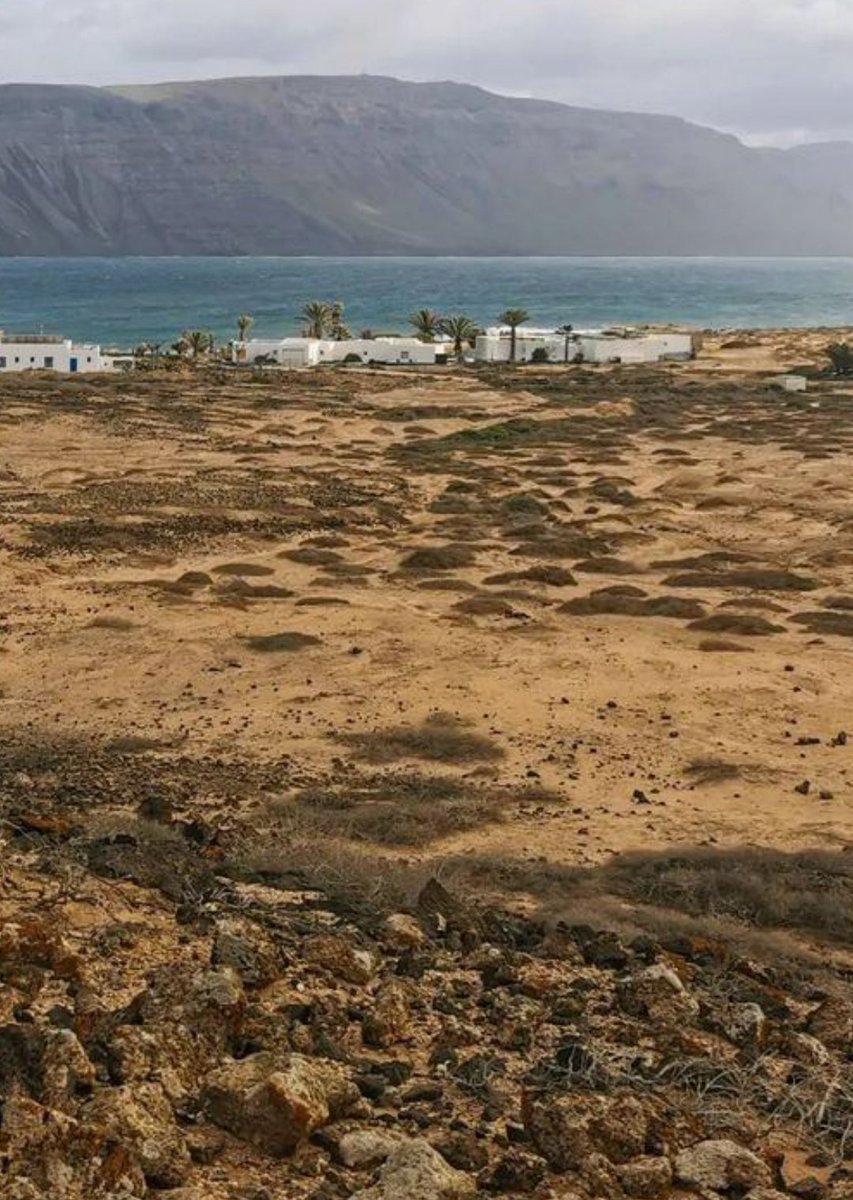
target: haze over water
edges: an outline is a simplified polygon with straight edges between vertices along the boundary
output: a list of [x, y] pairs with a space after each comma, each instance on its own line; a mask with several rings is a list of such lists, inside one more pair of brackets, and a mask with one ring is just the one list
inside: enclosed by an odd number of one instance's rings
[[478, 259], [416, 258], [139, 258], [131, 259], [0, 259], [0, 330], [45, 331], [127, 347], [144, 340], [171, 342], [184, 327], [205, 327], [221, 337], [233, 336], [236, 316], [245, 311], [255, 316], [255, 336], [298, 334], [300, 308], [311, 299], [342, 300], [353, 332], [406, 330], [406, 315], [420, 307], [469, 315], [482, 324], [493, 323], [504, 307], [525, 306], [534, 324], [554, 326], [569, 322], [579, 327], [616, 323], [681, 323], [706, 328], [823, 326], [853, 324], [853, 259], [738, 259], [500, 258]]

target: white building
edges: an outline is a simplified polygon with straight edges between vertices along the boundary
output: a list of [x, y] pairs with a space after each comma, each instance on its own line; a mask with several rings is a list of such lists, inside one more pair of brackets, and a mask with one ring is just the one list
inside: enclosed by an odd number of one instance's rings
[[298, 337], [278, 339], [253, 339], [249, 341], [232, 343], [232, 361], [251, 365], [259, 362], [269, 362], [290, 368], [313, 367], [327, 364], [354, 363], [386, 365], [435, 365], [446, 353], [446, 347], [437, 343], [425, 343], [416, 338], [386, 337], [337, 341]]
[[87, 344], [77, 344], [60, 336], [40, 334], [13, 334], [0, 331], [0, 372], [18, 372], [38, 370], [49, 370], [68, 373], [90, 373], [113, 369], [111, 362], [102, 355], [100, 346]]
[[[669, 360], [685, 360], [694, 358], [700, 345], [698, 336], [689, 332], [649, 332], [629, 330], [578, 330], [570, 332], [527, 328], [518, 328], [516, 335], [516, 361], [522, 363], [537, 361], [560, 363], [581, 361], [591, 363], [651, 363]], [[476, 361], [498, 363], [511, 361], [512, 336], [508, 327], [490, 329], [477, 338], [475, 355]]]
[[790, 393], [806, 393], [808, 390], [808, 380], [806, 376], [795, 374], [787, 374], [776, 377], [773, 381], [773, 386]]

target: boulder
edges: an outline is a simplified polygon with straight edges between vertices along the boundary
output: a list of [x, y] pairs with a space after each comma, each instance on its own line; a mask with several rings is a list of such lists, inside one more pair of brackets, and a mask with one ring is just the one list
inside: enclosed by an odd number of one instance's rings
[[535, 1191], [544, 1178], [547, 1169], [546, 1165], [540, 1157], [515, 1147], [503, 1155], [490, 1167], [481, 1173], [478, 1180], [481, 1187], [487, 1191], [498, 1193], [529, 1193]]
[[35, 916], [24, 916], [15, 921], [5, 921], [0, 929], [0, 978], [13, 977], [20, 970], [35, 967], [48, 971], [63, 980], [77, 980], [80, 976], [81, 964], [80, 959], [65, 940], [55, 921]]
[[397, 1146], [405, 1139], [402, 1134], [384, 1130], [364, 1128], [352, 1130], [344, 1134], [338, 1141], [336, 1150], [337, 1156], [343, 1165], [352, 1169], [364, 1169], [374, 1167], [385, 1161]]
[[620, 1182], [625, 1194], [635, 1200], [660, 1200], [670, 1194], [673, 1181], [672, 1166], [666, 1157], [643, 1156], [621, 1166], [618, 1172]]
[[723, 1021], [724, 1031], [731, 1041], [740, 1046], [749, 1047], [758, 1047], [762, 1045], [766, 1037], [767, 1018], [762, 1008], [756, 1003], [733, 1004], [727, 1011]]
[[263, 987], [280, 977], [285, 964], [280, 950], [273, 938], [255, 923], [243, 918], [229, 917], [217, 922], [211, 949], [211, 964], [215, 967], [232, 968], [246, 986], [256, 988]]
[[263, 1052], [242, 1060], [229, 1063], [206, 1077], [202, 1093], [203, 1105], [211, 1121], [274, 1157], [281, 1157], [290, 1153], [305, 1139], [332, 1119], [342, 1115], [359, 1101], [360, 1095], [346, 1068], [332, 1061]]
[[391, 983], [379, 991], [371, 1008], [366, 1014], [362, 1024], [363, 1039], [367, 1045], [379, 1048], [387, 1048], [399, 1042], [407, 1040], [412, 1034], [412, 1021], [407, 993], [399, 983]]
[[381, 1171], [376, 1186], [355, 1193], [351, 1200], [422, 1200], [462, 1200], [475, 1194], [476, 1184], [472, 1177], [454, 1169], [424, 1140], [416, 1139], [402, 1143], [390, 1155]]
[[524, 1097], [522, 1107], [525, 1127], [534, 1144], [555, 1170], [562, 1171], [578, 1171], [591, 1154], [602, 1153], [614, 1164], [626, 1163], [644, 1154], [648, 1132], [648, 1116], [641, 1102], [632, 1096], [615, 1097], [583, 1093], [572, 1093], [561, 1096]]
[[382, 928], [383, 941], [391, 950], [402, 951], [419, 949], [426, 945], [428, 939], [422, 927], [414, 917], [405, 913], [393, 913], [386, 918]]
[[176, 1123], [172, 1107], [162, 1087], [156, 1083], [143, 1083], [131, 1086], [103, 1089], [95, 1095], [85, 1114], [88, 1122], [103, 1126], [121, 1143], [132, 1150], [149, 1185], [160, 1188], [174, 1188], [183, 1183], [192, 1163], [185, 1141]]
[[847, 1050], [853, 1039], [853, 1005], [838, 996], [828, 996], [811, 1015], [807, 1023], [806, 1032], [816, 1038], [831, 1050]]
[[772, 1177], [770, 1169], [759, 1157], [744, 1147], [728, 1139], [703, 1141], [680, 1152], [675, 1158], [675, 1177], [679, 1182], [717, 1192], [727, 1192], [732, 1189], [746, 1191], [756, 1188], [768, 1188], [772, 1186]]
[[76, 1098], [91, 1091], [95, 1081], [95, 1070], [77, 1037], [70, 1029], [55, 1029], [46, 1032], [42, 1060], [42, 1078], [43, 1082], [41, 1099], [51, 1108], [67, 1110]]
[[127, 1200], [148, 1195], [143, 1173], [131, 1149], [118, 1140], [103, 1126], [82, 1124], [66, 1114], [51, 1110], [15, 1091], [4, 1102], [2, 1116], [3, 1159], [9, 1164], [9, 1178], [18, 1190], [8, 1193], [18, 1200], [97, 1200], [115, 1195]]
[[372, 954], [360, 949], [350, 941], [333, 934], [320, 934], [309, 938], [302, 944], [302, 953], [306, 962], [312, 966], [322, 969], [337, 979], [348, 983], [364, 985], [372, 979], [377, 968]]
[[699, 1006], [696, 1000], [690, 996], [678, 974], [667, 964], [658, 962], [619, 982], [617, 991], [622, 1008], [631, 1015], [658, 1023], [677, 1023], [693, 1019], [698, 1014]]

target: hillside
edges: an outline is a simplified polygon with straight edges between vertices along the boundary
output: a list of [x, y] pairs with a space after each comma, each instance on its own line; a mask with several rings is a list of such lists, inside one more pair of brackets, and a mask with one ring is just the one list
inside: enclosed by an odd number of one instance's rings
[[114, 89], [27, 85], [0, 86], [0, 255], [178, 254], [853, 254], [853, 149], [843, 146], [813, 147], [787, 152], [748, 149], [736, 139], [674, 118], [570, 108], [556, 103], [506, 98], [455, 83], [414, 84], [373, 77], [308, 77], [233, 80]]

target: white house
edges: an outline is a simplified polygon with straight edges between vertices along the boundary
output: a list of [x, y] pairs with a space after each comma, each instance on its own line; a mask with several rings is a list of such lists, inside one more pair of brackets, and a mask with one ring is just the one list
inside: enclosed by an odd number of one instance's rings
[[77, 344], [60, 336], [37, 334], [13, 334], [0, 331], [0, 372], [17, 372], [39, 370], [49, 370], [68, 373], [93, 373], [112, 369], [112, 363], [102, 355], [100, 346], [89, 344]]
[[351, 339], [337, 341], [300, 337], [278, 339], [253, 339], [249, 341], [232, 343], [232, 360], [238, 363], [252, 364], [265, 361], [292, 368], [309, 367], [346, 362], [387, 365], [435, 365], [447, 351], [443, 345], [425, 343], [416, 338], [398, 337], [383, 337], [372, 339]]
[[[577, 330], [570, 332], [522, 327], [516, 332], [516, 361], [523, 363], [539, 360], [554, 363], [581, 361], [593, 363], [652, 363], [667, 360], [686, 360], [695, 357], [699, 344], [697, 335], [687, 332], [650, 332], [627, 330]], [[509, 362], [511, 358], [512, 337], [509, 328], [501, 327], [488, 330], [477, 338], [475, 356], [477, 361], [494, 363]]]

